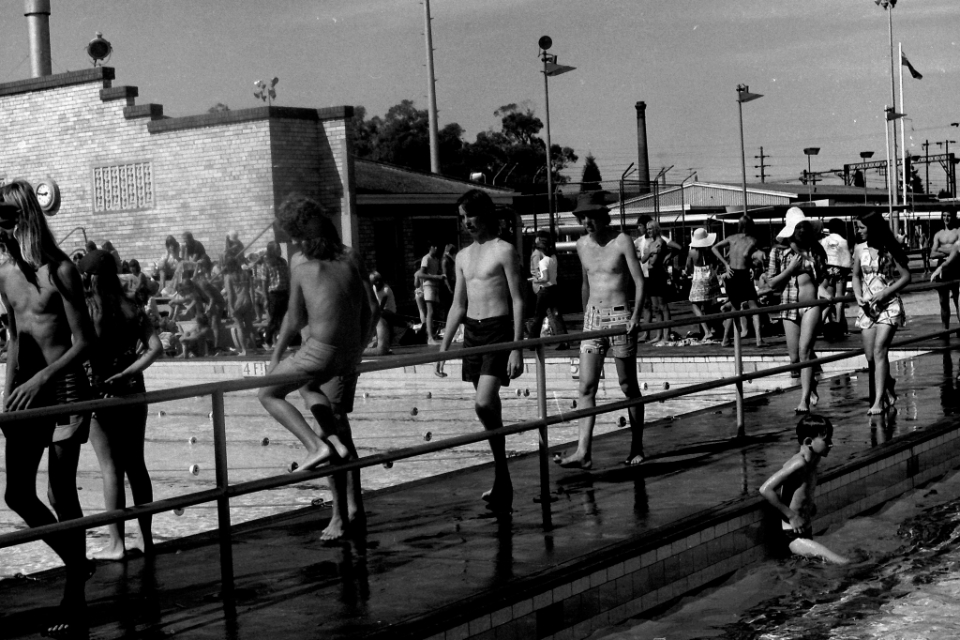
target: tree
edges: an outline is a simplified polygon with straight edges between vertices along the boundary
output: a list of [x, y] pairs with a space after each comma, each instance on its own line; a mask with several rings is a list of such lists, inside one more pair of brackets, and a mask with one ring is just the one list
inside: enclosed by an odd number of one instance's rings
[[588, 191], [601, 190], [601, 186], [602, 179], [599, 168], [593, 155], [589, 153], [586, 157], [581, 179], [580, 191], [584, 192]]
[[[546, 184], [545, 159], [545, 142], [538, 136], [544, 125], [528, 106], [511, 103], [500, 107], [493, 114], [500, 119], [500, 129], [479, 132], [474, 143], [464, 142], [464, 130], [456, 123], [450, 123], [439, 129], [438, 136], [441, 172], [446, 176], [467, 179], [471, 173], [483, 172], [490, 181], [499, 174], [496, 184], [523, 187]], [[388, 110], [384, 117], [375, 116], [368, 119], [365, 107], [355, 107], [351, 126], [355, 156], [388, 163], [426, 172], [430, 170], [429, 145], [429, 124], [427, 111], [416, 108], [413, 100], [403, 100]], [[554, 144], [550, 150], [555, 183], [562, 184], [570, 180], [559, 173], [579, 159], [573, 149]]]
[[222, 102], [218, 102], [213, 106], [208, 109], [207, 113], [218, 113], [231, 111], [230, 110], [229, 106]]

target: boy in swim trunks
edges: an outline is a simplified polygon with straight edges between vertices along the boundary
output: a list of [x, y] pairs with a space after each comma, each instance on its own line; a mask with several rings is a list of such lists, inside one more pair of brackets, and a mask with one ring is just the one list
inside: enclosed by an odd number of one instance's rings
[[[751, 217], [743, 215], [738, 222], [738, 232], [720, 241], [712, 247], [712, 251], [726, 268], [726, 277], [725, 288], [730, 303], [735, 310], [756, 309], [759, 305], [751, 268], [753, 260], [752, 256], [757, 249], [757, 241], [754, 235], [754, 223]], [[752, 318], [757, 348], [765, 346], [761, 335], [761, 316], [757, 313]], [[724, 347], [727, 345], [726, 329], [732, 325], [732, 320], [726, 320], [725, 325]], [[745, 323], [740, 337], [746, 337], [747, 327]], [[728, 252], [725, 257], [721, 250], [728, 246]]]
[[[960, 233], [955, 210], [943, 211], [942, 218], [944, 228], [936, 233], [933, 238], [930, 252], [931, 256], [938, 259], [941, 268], [937, 270], [937, 280], [951, 281], [960, 278], [960, 266], [952, 262], [948, 265], [947, 260], [960, 239]], [[943, 329], [949, 329], [950, 317], [950, 303], [951, 297], [959, 320], [960, 318], [960, 284], [955, 283], [949, 286], [937, 289], [940, 306], [940, 315]]]
[[[499, 222], [493, 202], [485, 192], [473, 188], [458, 199], [460, 220], [474, 242], [456, 255], [456, 281], [453, 300], [439, 352], [448, 350], [460, 324], [464, 324], [464, 348], [520, 341], [523, 335], [523, 295], [520, 258], [514, 246], [498, 238]], [[464, 357], [462, 368], [462, 379], [472, 383], [476, 391], [475, 410], [485, 429], [492, 430], [503, 427], [499, 389], [521, 374], [523, 369], [521, 349]], [[495, 477], [493, 487], [482, 495], [489, 509], [497, 513], [508, 513], [512, 510], [513, 490], [507, 462], [504, 437], [496, 436], [489, 440], [495, 463]], [[444, 378], [443, 361], [436, 364], [436, 374]], [[471, 317], [466, 317], [468, 306]]]
[[[293, 197], [285, 201], [278, 213], [278, 224], [298, 245], [299, 250], [291, 254], [290, 296], [287, 311], [278, 333], [268, 373], [277, 375], [298, 373], [315, 376], [306, 386], [295, 383], [260, 388], [259, 399], [268, 412], [299, 439], [308, 450], [308, 457], [296, 470], [310, 470], [329, 460], [348, 460], [357, 457], [346, 415], [352, 408], [357, 376], [355, 370], [375, 323], [376, 299], [353, 251], [343, 245], [335, 228], [318, 203], [307, 198]], [[359, 472], [337, 473], [332, 475], [333, 517], [321, 536], [322, 541], [336, 540], [344, 536], [349, 524], [362, 525], [364, 515], [360, 498]], [[285, 397], [297, 388], [321, 430], [319, 435], [312, 430], [300, 412]], [[303, 345], [292, 357], [280, 360], [296, 331], [301, 331]]]
[[836, 564], [845, 564], [850, 561], [813, 540], [812, 518], [815, 514], [814, 494], [817, 482], [817, 468], [821, 459], [827, 456], [832, 445], [832, 424], [826, 417], [808, 414], [800, 419], [795, 430], [800, 446], [799, 451], [763, 484], [759, 490], [760, 494], [781, 513], [781, 530], [791, 552], [797, 555], [820, 558]]
[[[0, 189], [0, 297], [8, 315], [9, 344], [4, 391], [4, 412], [9, 412], [87, 399], [88, 382], [81, 364], [94, 337], [78, 270], [65, 253], [61, 251], [48, 227], [31, 185], [17, 179]], [[83, 517], [75, 483], [81, 444], [88, 439], [90, 415], [85, 413], [4, 425], [6, 456], [6, 502], [31, 528]], [[60, 612], [46, 632], [54, 634], [83, 633], [86, 627], [85, 581], [93, 574], [93, 565], [86, 557], [85, 531], [81, 529], [44, 538], [66, 565], [66, 586]], [[45, 449], [49, 455], [48, 497], [56, 517], [36, 495], [37, 470]]]
[[[574, 214], [582, 222], [586, 234], [577, 241], [577, 250], [583, 271], [582, 298], [584, 309], [584, 331], [618, 328], [626, 331], [617, 335], [581, 341], [580, 353], [579, 408], [594, 408], [603, 360], [608, 351], [614, 357], [621, 389], [628, 399], [641, 398], [636, 362], [639, 316], [644, 300], [644, 279], [635, 249], [628, 236], [611, 228], [609, 211], [604, 202], [603, 193], [595, 191], [580, 194]], [[577, 452], [565, 457], [557, 456], [554, 460], [564, 468], [590, 469], [592, 465], [592, 439], [595, 417], [591, 416], [580, 419]], [[630, 466], [640, 464], [644, 458], [642, 440], [644, 405], [633, 405], [628, 411], [632, 437], [630, 452], [623, 463]], [[631, 285], [635, 293], [633, 302], [627, 298]]]

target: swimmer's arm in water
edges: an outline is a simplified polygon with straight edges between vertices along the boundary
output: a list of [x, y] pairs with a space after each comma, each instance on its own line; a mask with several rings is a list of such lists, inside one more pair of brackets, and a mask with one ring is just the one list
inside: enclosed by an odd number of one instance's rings
[[776, 491], [783, 485], [786, 480], [795, 474], [806, 474], [806, 468], [807, 464], [803, 457], [798, 454], [794, 456], [779, 470], [763, 483], [759, 490], [761, 495], [782, 514], [783, 518], [789, 522], [793, 530], [799, 533], [809, 522], [800, 514], [792, 510], [789, 505], [783, 503]]

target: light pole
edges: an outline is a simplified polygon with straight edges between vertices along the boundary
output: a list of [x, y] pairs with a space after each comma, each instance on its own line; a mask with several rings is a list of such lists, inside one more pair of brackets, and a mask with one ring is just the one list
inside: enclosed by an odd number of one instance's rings
[[810, 147], [803, 150], [807, 157], [808, 161], [808, 169], [807, 173], [808, 187], [808, 200], [812, 201], [812, 197], [814, 189], [814, 180], [811, 169], [811, 157], [818, 154], [821, 148]]
[[743, 214], [747, 216], [747, 199], [746, 178], [745, 151], [743, 127], [742, 104], [762, 97], [762, 94], [758, 94], [750, 93], [747, 85], [739, 84], [736, 89], [738, 94], [737, 98], [739, 119], [742, 173], [742, 184]]
[[543, 67], [545, 94], [546, 161], [549, 228], [551, 235], [555, 234], [556, 225], [554, 214], [554, 202], [550, 126], [548, 77], [554, 76], [574, 70], [576, 68], [557, 64], [557, 56], [553, 54], [548, 54], [547, 50], [552, 46], [552, 39], [545, 35], [540, 38], [538, 42]]
[[[864, 187], [864, 203], [867, 204], [868, 203], [867, 194], [866, 169], [862, 169], [862, 176]], [[864, 162], [870, 158], [874, 155], [874, 151], [864, 151], [859, 154], [861, 158]]]
[[[891, 81], [891, 105], [893, 105], [895, 111], [896, 99], [896, 67], [894, 59], [894, 47], [892, 14], [897, 0], [875, 0], [876, 4], [888, 12], [889, 37]], [[894, 186], [891, 192], [891, 207], [896, 204], [897, 191], [896, 186], [896, 164], [897, 152], [896, 129], [896, 119], [892, 119], [893, 132], [892, 140], [887, 143], [889, 148], [891, 141], [893, 149], [891, 156], [894, 160], [892, 167], [893, 182]], [[888, 170], [892, 168], [888, 163]], [[892, 120], [888, 117], [888, 122]]]

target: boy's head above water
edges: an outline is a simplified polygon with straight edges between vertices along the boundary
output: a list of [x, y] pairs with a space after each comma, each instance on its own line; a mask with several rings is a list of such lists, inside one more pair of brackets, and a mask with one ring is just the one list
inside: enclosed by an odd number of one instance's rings
[[833, 427], [831, 421], [824, 416], [811, 414], [805, 414], [799, 421], [796, 428], [796, 433], [799, 444], [808, 444], [819, 437], [828, 442], [832, 440]]

